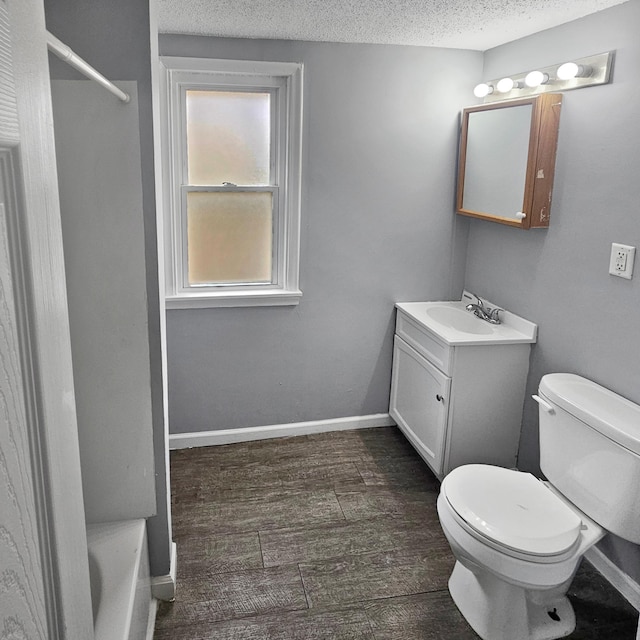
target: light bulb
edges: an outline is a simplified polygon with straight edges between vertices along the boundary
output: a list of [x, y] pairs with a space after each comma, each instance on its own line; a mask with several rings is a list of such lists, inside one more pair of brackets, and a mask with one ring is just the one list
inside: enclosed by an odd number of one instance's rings
[[588, 77], [591, 73], [591, 67], [577, 64], [573, 62], [569, 62], [561, 65], [557, 71], [557, 78], [564, 80], [569, 80], [578, 77]]
[[474, 89], [474, 95], [479, 98], [483, 98], [492, 93], [494, 89], [493, 86], [485, 83], [479, 83]]
[[563, 80], [567, 80], [575, 78], [578, 74], [579, 70], [579, 66], [573, 62], [563, 63], [558, 69], [557, 72], [557, 77]]
[[514, 87], [515, 83], [511, 78], [502, 78], [496, 85], [497, 90], [501, 93], [507, 93], [511, 91]]
[[537, 87], [548, 82], [549, 78], [548, 74], [544, 73], [540, 71], [533, 71], [528, 73], [525, 79], [525, 83], [528, 87], [533, 88]]

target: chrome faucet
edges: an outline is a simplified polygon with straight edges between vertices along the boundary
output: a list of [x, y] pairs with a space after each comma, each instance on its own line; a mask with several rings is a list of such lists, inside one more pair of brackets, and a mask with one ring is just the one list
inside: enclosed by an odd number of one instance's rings
[[491, 308], [486, 306], [480, 297], [475, 294], [470, 292], [476, 299], [478, 303], [471, 303], [465, 306], [466, 310], [473, 312], [475, 316], [492, 324], [502, 324], [498, 313], [505, 310], [497, 307]]

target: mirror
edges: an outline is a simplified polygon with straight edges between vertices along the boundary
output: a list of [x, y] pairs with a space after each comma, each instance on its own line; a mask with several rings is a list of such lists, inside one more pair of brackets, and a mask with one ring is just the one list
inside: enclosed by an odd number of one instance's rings
[[523, 228], [547, 227], [549, 223], [559, 119], [562, 94], [542, 94], [529, 98], [482, 105], [463, 109], [457, 199], [457, 213]]

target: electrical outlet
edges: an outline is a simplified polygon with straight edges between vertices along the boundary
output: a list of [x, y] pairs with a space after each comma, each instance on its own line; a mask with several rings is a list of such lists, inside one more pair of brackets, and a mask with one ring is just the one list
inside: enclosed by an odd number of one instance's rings
[[609, 274], [628, 279], [632, 278], [635, 253], [636, 247], [616, 243], [612, 243], [610, 262], [609, 269]]

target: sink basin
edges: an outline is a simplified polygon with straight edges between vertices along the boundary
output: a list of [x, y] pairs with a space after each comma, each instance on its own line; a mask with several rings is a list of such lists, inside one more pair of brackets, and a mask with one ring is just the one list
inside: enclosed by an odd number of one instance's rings
[[472, 313], [458, 307], [447, 305], [430, 307], [426, 310], [426, 314], [433, 320], [447, 327], [450, 327], [458, 331], [478, 335], [488, 335], [493, 333], [493, 327], [489, 324], [473, 315]]
[[[471, 312], [466, 310], [466, 304], [475, 302], [475, 296], [465, 290], [460, 300], [396, 303], [396, 308], [403, 314], [407, 321], [425, 330], [438, 340], [448, 345], [529, 344], [536, 342], [537, 332], [537, 325], [506, 310], [500, 311], [501, 324], [492, 324], [478, 318]], [[411, 333], [413, 329], [407, 325], [405, 329], [409, 344], [412, 340]], [[494, 308], [495, 304], [484, 299], [485, 305]]]

